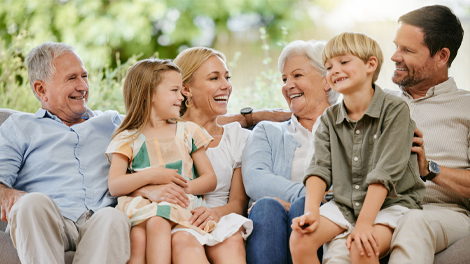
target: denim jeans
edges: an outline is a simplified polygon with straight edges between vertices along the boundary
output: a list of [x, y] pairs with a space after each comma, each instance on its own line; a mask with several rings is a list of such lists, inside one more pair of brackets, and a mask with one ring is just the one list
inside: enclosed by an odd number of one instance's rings
[[[293, 202], [288, 213], [285, 209], [279, 202], [271, 198], [263, 198], [258, 200], [252, 208], [248, 217], [253, 221], [253, 230], [246, 242], [246, 255], [248, 264], [288, 264], [292, 263], [289, 245], [289, 239], [292, 231], [291, 227], [292, 219], [303, 214], [305, 203], [305, 197], [300, 197]], [[323, 254], [322, 247], [318, 252], [320, 261]]]

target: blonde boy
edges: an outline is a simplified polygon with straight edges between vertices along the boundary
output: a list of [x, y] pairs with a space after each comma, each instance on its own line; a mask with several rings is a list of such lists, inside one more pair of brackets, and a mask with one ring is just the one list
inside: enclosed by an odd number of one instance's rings
[[[393, 231], [402, 215], [410, 209], [419, 209], [425, 191], [423, 182], [419, 179], [417, 157], [410, 152], [415, 126], [414, 122], [410, 117], [409, 109], [405, 101], [395, 96], [387, 94], [376, 84], [383, 58], [379, 45], [372, 39], [364, 34], [346, 32], [332, 38], [323, 49], [322, 59], [327, 71], [327, 80], [332, 89], [343, 94], [343, 102], [327, 109], [320, 118], [320, 125], [315, 133], [315, 154], [303, 180], [306, 187], [305, 214], [294, 219], [292, 224], [293, 232], [290, 239], [290, 247], [294, 263], [320, 263], [315, 253], [319, 247], [328, 242], [328, 249], [324, 258], [324, 264], [333, 259], [345, 263], [379, 263], [379, 258], [388, 253]], [[334, 199], [318, 208], [324, 192], [328, 189], [334, 185]]]

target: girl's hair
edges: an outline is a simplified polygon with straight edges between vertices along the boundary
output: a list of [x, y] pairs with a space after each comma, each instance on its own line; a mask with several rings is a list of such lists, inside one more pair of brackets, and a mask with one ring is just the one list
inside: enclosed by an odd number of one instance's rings
[[344, 32], [334, 37], [328, 41], [323, 50], [322, 57], [322, 63], [325, 64], [327, 60], [328, 60], [334, 57], [339, 56], [350, 54], [359, 58], [366, 63], [372, 55], [377, 58], [377, 67], [375, 71], [373, 76], [372, 83], [374, 83], [378, 78], [383, 60], [383, 55], [379, 45], [375, 40], [365, 34], [361, 33], [351, 32]]
[[141, 133], [150, 118], [152, 106], [152, 99], [157, 87], [162, 81], [164, 76], [163, 73], [167, 71], [176, 71], [181, 74], [181, 69], [170, 60], [152, 59], [146, 59], [139, 61], [129, 68], [125, 80], [123, 88], [123, 94], [126, 112], [126, 115], [122, 123], [113, 134], [113, 138], [122, 131], [127, 130], [136, 129], [137, 133], [133, 134], [133, 139], [137, 138]]
[[[213, 49], [205, 47], [192, 47], [194, 48], [189, 48], [183, 51], [175, 58], [174, 62], [177, 66], [181, 68], [182, 77], [183, 83], [189, 85], [193, 83], [193, 73], [208, 59], [212, 56], [217, 56], [225, 62], [226, 60], [225, 55], [222, 53]], [[187, 108], [185, 104], [186, 100], [186, 96], [183, 95], [184, 99], [181, 105], [180, 113], [181, 117], [185, 112]]]

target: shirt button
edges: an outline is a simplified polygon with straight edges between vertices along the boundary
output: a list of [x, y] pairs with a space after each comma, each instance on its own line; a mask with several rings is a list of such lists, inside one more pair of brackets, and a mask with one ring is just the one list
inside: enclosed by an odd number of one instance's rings
[[359, 207], [360, 203], [358, 202], [356, 202], [355, 205], [357, 207]]
[[356, 134], [360, 134], [360, 130], [356, 130], [356, 132], [355, 130]]
[[376, 139], [377, 137], [377, 135], [374, 135], [373, 138]]
[[355, 185], [354, 187], [357, 191], [360, 187], [359, 185]]
[[354, 157], [354, 161], [358, 161], [359, 158], [358, 157]]

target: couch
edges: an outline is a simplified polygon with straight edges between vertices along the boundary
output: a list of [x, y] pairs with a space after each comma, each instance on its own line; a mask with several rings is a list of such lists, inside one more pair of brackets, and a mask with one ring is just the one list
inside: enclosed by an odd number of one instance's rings
[[[469, 248], [470, 244], [470, 236], [468, 236], [455, 243], [447, 249], [435, 255], [434, 264], [454, 264], [452, 263], [461, 264], [470, 263], [470, 252]], [[7, 222], [0, 221], [0, 264], [20, 264], [20, 262], [16, 250], [13, 245], [10, 236], [4, 232], [7, 225]], [[12, 114], [18, 112], [13, 110], [0, 108], [0, 125]], [[65, 263], [72, 263], [74, 252], [72, 251], [68, 251], [64, 253], [65, 255]], [[382, 260], [381, 263], [385, 264], [387, 260]]]

